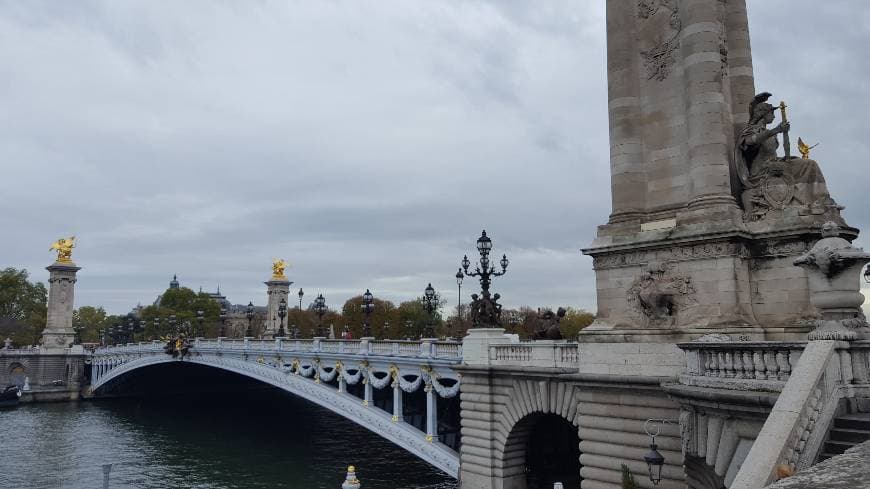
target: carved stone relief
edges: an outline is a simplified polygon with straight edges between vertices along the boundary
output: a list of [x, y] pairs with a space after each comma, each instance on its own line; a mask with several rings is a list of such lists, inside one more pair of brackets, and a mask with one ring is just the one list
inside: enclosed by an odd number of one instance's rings
[[661, 33], [655, 40], [653, 46], [640, 52], [649, 80], [665, 81], [671, 73], [676, 60], [674, 55], [680, 44], [679, 40], [682, 24], [676, 0], [637, 0], [637, 15], [643, 22], [657, 22], [657, 25], [661, 24]]
[[678, 246], [658, 250], [636, 251], [603, 255], [594, 257], [593, 262], [595, 269], [603, 269], [625, 267], [643, 265], [655, 261], [674, 261], [735, 256], [747, 258], [751, 255], [747, 248], [741, 243], [730, 243], [720, 242], [718, 243], [708, 243], [696, 245]]
[[675, 273], [672, 264], [664, 263], [656, 263], [645, 267], [643, 274], [637, 278], [627, 292], [627, 298], [629, 303], [641, 316], [649, 326], [670, 326], [676, 324], [677, 315], [687, 307], [696, 303], [695, 289], [690, 277]]

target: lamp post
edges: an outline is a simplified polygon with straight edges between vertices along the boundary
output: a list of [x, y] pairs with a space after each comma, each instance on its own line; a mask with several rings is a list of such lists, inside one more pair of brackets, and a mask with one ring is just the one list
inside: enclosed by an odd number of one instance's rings
[[867, 266], [864, 271], [863, 276], [866, 283], [870, 284], [870, 266]]
[[298, 295], [299, 305], [299, 309], [301, 312], [302, 306], [302, 302], [304, 294], [303, 290], [304, 289], [300, 288], [297, 294]]
[[361, 307], [364, 314], [364, 318], [363, 337], [371, 337], [370, 316], [374, 309], [373, 296], [368, 288], [362, 297], [362, 303]]
[[428, 313], [428, 320], [422, 336], [426, 338], [431, 338], [435, 336], [434, 327], [434, 313], [437, 309], [438, 305], [439, 297], [438, 295], [430, 283], [429, 283], [424, 291], [424, 295], [422, 299], [422, 305]]
[[493, 278], [504, 275], [509, 262], [505, 254], [499, 262], [502, 271], [497, 272], [491, 264], [489, 256], [493, 243], [484, 230], [478, 239], [476, 244], [480, 257], [479, 264], [475, 266], [475, 272], [468, 272], [471, 263], [466, 254], [461, 263], [465, 276], [472, 277], [478, 277], [481, 285], [481, 297], [477, 299], [476, 294], [472, 294], [473, 300], [470, 306], [473, 323], [472, 327], [483, 325], [499, 326], [501, 307], [496, 300], [500, 298], [499, 294], [490, 295], [490, 286]]
[[203, 322], [204, 324], [204, 310], [197, 310], [196, 312], [197, 316], [198, 330], [195, 329], [192, 336], [197, 337], [198, 335], [197, 333], [204, 335]]
[[142, 340], [144, 340], [144, 334], [146, 327], [147, 322], [143, 319], [142, 318], [139, 322], [138, 332], [141, 332], [143, 335]]
[[[659, 484], [661, 480], [661, 474], [665, 459], [661, 453], [657, 450], [658, 446], [655, 442], [655, 438], [660, 433], [661, 427], [665, 424], [674, 424], [679, 421], [672, 419], [647, 419], [644, 424], [644, 431], [651, 437], [650, 450], [644, 455], [644, 459], [648, 467], [650, 481], [655, 485]], [[650, 423], [654, 425], [650, 429]], [[650, 431], [654, 428], [654, 432]]]
[[405, 326], [406, 340], [410, 340], [412, 335], [412, 321], [410, 320], [406, 320], [405, 322]]
[[278, 333], [278, 337], [285, 337], [284, 319], [287, 315], [287, 304], [286, 299], [282, 297], [279, 303], [278, 311], [278, 315], [280, 320], [280, 323]]
[[174, 314], [170, 314], [168, 322], [169, 322], [170, 330], [172, 333], [176, 333], [177, 334], [178, 332], [176, 328], [176, 315]]
[[221, 325], [219, 333], [219, 337], [225, 337], [225, 325], [227, 317], [227, 311], [226, 307], [222, 305], [220, 311], [219, 320], [220, 318]]
[[325, 299], [321, 293], [315, 300], [313, 305], [314, 311], [318, 317], [317, 336], [322, 337], [324, 336], [324, 332], [322, 322], [322, 318], [328, 309], [325, 302]]
[[[464, 276], [461, 268], [459, 268], [455, 276], [458, 289], [458, 297], [457, 316], [457, 320], [459, 324], [461, 330], [462, 325], [461, 304], [461, 287], [463, 282]], [[447, 337], [450, 338], [452, 337], [451, 325], [448, 323]]]
[[254, 316], [254, 307], [251, 300], [246, 308], [246, 316], [248, 324], [245, 334], [246, 337], [253, 337], [252, 327], [252, 323]]

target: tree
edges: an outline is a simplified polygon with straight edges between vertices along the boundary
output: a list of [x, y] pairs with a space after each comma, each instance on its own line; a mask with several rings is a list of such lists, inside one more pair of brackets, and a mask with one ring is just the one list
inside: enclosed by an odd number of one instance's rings
[[45, 329], [47, 306], [47, 291], [44, 285], [38, 282], [32, 284], [28, 279], [29, 275], [26, 269], [18, 270], [14, 268], [6, 268], [0, 272], [0, 335], [11, 338], [16, 345], [38, 344], [41, 332]]
[[560, 329], [564, 338], [572, 339], [576, 339], [579, 331], [591, 324], [596, 319], [594, 314], [583, 309], [576, 309], [569, 307], [564, 318], [560, 321]]
[[[174, 289], [167, 289], [161, 297], [159, 304], [146, 307], [140, 311], [140, 318], [146, 321], [144, 333], [144, 337], [153, 339], [168, 335], [174, 334], [173, 329], [188, 327], [192, 328], [197, 327], [197, 336], [216, 336], [220, 325], [220, 305], [206, 293], [197, 293], [185, 287]], [[197, 318], [197, 311], [203, 311], [204, 323], [201, 331]], [[168, 320], [171, 315], [175, 315], [175, 323], [171, 326]], [[155, 318], [159, 319], [158, 325], [153, 322]]]
[[[385, 324], [391, 325], [394, 321], [396, 306], [390, 301], [373, 298], [374, 308], [369, 319], [372, 335], [377, 338], [384, 338], [388, 337], [385, 330]], [[361, 338], [363, 335], [363, 324], [365, 319], [365, 315], [362, 309], [363, 300], [361, 295], [348, 299], [343, 305], [341, 314], [343, 319], [343, 323], [347, 325], [354, 338]], [[340, 336], [340, 330], [335, 333]]]
[[112, 325], [110, 318], [102, 307], [83, 306], [73, 311], [73, 326], [79, 328], [79, 338], [80, 342], [85, 343], [99, 342], [101, 338], [101, 330]]

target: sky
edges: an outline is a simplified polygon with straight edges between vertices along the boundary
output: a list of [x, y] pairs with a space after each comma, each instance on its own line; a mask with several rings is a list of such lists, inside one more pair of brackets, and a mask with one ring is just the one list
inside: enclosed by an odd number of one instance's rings
[[[0, 266], [28, 269], [36, 281], [48, 280], [49, 246], [57, 237], [77, 235], [74, 261], [80, 266], [75, 305], [100, 305], [115, 314], [154, 300], [175, 273], [185, 287], [221, 290], [232, 302], [263, 304], [273, 257], [289, 260], [288, 278], [305, 291], [305, 305], [321, 292], [333, 308], [366, 290], [395, 303], [419, 297], [430, 281], [450, 306], [457, 302], [455, 274], [464, 254], [476, 259], [475, 242], [483, 228], [494, 241], [494, 255], [507, 254], [512, 264], [493, 286], [508, 308], [522, 305], [595, 309], [593, 261], [580, 253], [610, 213], [604, 2], [600, 0], [482, 1], [389, 0], [16, 2], [0, 0]], [[870, 11], [861, 0], [789, 0], [748, 0], [757, 91], [769, 91], [789, 104], [793, 136], [821, 144], [813, 152], [850, 226], [869, 227], [867, 168], [870, 143], [867, 119], [870, 70]], [[462, 284], [463, 303], [477, 286], [471, 277]]]

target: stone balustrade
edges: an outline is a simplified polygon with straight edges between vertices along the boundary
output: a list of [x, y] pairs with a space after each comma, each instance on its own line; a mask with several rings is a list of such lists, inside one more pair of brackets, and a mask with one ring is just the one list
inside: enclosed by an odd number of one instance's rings
[[579, 360], [579, 352], [577, 343], [546, 341], [526, 342], [489, 345], [489, 364], [495, 366], [520, 366], [562, 368], [577, 368]]
[[743, 390], [781, 391], [798, 362], [807, 342], [691, 342], [677, 344], [686, 354], [686, 371], [680, 377], [681, 384]]
[[[271, 340], [248, 338], [238, 339], [219, 338], [215, 339], [195, 338], [191, 346], [198, 351], [228, 351], [245, 350], [253, 352], [277, 352], [322, 353], [343, 354], [368, 356], [428, 358], [458, 361], [462, 359], [462, 343], [448, 341], [440, 341], [425, 339], [421, 341], [400, 341], [363, 339], [357, 340], [331, 340], [319, 338], [301, 340], [295, 339], [278, 338]], [[164, 343], [160, 341], [153, 341], [101, 347], [96, 352], [100, 354], [112, 354], [133, 353], [162, 350]]]

